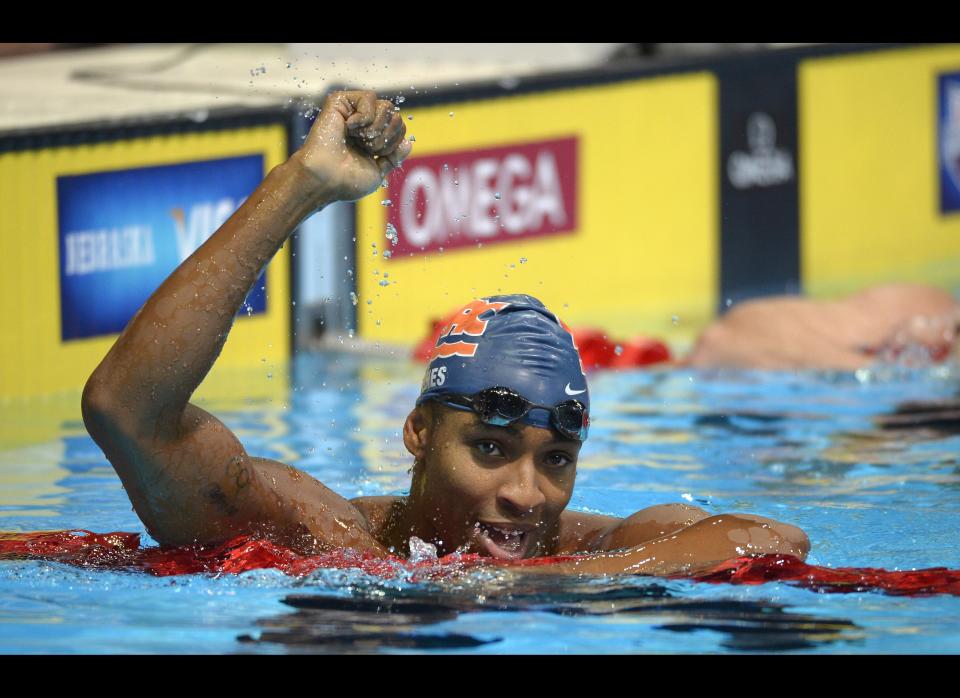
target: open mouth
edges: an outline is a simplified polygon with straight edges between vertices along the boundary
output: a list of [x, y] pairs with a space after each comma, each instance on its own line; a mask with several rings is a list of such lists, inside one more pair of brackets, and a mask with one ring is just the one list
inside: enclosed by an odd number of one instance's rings
[[510, 526], [500, 526], [492, 524], [487, 524], [478, 522], [475, 526], [478, 544], [481, 552], [493, 557], [504, 559], [520, 559], [525, 556], [531, 539], [530, 531]]

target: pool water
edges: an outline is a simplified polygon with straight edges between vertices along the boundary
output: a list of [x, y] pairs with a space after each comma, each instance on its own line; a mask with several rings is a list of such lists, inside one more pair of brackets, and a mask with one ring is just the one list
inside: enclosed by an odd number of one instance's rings
[[[84, 569], [46, 560], [0, 560], [0, 653], [188, 652], [192, 653], [407, 652], [481, 653], [762, 652], [960, 652], [960, 596], [901, 597], [874, 592], [827, 594], [782, 583], [742, 586], [638, 577], [532, 579], [504, 569], [477, 569], [447, 581], [372, 577], [355, 570], [319, 570], [300, 579], [264, 569], [238, 575], [158, 577], [136, 572]], [[960, 427], [882, 430], [874, 420], [905, 400], [956, 399], [960, 376], [948, 368], [913, 370], [891, 367], [849, 374], [666, 371], [600, 372], [591, 376], [592, 430], [581, 456], [572, 509], [622, 516], [660, 502], [691, 502], [713, 513], [744, 511], [775, 518], [803, 527], [812, 539], [811, 564], [907, 570], [939, 566], [960, 569], [960, 463]], [[201, 402], [239, 435], [250, 453], [287, 462], [310, 473], [346, 497], [404, 492], [411, 462], [401, 443], [399, 429], [417, 394], [423, 366], [402, 360], [330, 353], [298, 356], [286, 376], [265, 369], [252, 380], [273, 381], [271, 398]], [[75, 418], [61, 420], [51, 441], [0, 447], [0, 531], [24, 531], [81, 528], [99, 532], [135, 531], [151, 544], [108, 462]]]

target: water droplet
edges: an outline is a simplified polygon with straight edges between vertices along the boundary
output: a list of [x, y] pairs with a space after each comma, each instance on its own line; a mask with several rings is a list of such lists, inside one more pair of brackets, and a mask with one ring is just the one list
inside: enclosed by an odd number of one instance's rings
[[732, 306], [733, 302], [731, 298], [727, 298], [725, 301], [725, 306], [728, 307], [728, 308]]
[[447, 163], [443, 163], [442, 167], [443, 171], [447, 171], [449, 170], [449, 166]]
[[387, 207], [392, 205], [392, 200], [390, 199], [385, 199], [380, 202], [382, 206], [383, 206]]
[[407, 119], [410, 121], [412, 121], [414, 117], [412, 116], [414, 115], [410, 114], [407, 117]]
[[614, 349], [614, 353], [618, 356], [622, 355], [623, 351], [623, 347], [620, 345], [616, 345]]
[[518, 260], [521, 264], [525, 264], [528, 260], [526, 259], [528, 258], [522, 257]]
[[379, 283], [380, 286], [385, 287], [389, 285], [390, 283], [389, 281], [385, 280], [381, 280]]
[[415, 136], [412, 134], [411, 134], [407, 136], [407, 140], [410, 142], [415, 142], [416, 140]]
[[499, 192], [497, 192], [494, 194], [494, 198], [498, 200], [502, 199], [501, 198], [501, 193]]
[[452, 110], [450, 113], [449, 111], [449, 116], [452, 117], [454, 116], [454, 112]]
[[356, 306], [358, 303], [358, 298], [355, 292], [350, 292], [350, 298], [352, 305]]
[[372, 305], [372, 299], [369, 299], [366, 301], [367, 305]]
[[671, 320], [672, 324], [677, 326], [680, 320], [680, 319], [678, 315], [672, 315]]
[[383, 257], [384, 259], [388, 259], [392, 257], [392, 251], [386, 249], [383, 253]]
[[396, 245], [398, 243], [399, 239], [398, 233], [396, 228], [392, 223], [387, 223], [385, 236], [392, 245]]

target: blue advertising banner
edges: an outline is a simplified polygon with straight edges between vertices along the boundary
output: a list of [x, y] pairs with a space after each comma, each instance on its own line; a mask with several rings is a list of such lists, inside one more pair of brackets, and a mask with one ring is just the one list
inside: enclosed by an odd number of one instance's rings
[[[163, 280], [192, 253], [238, 208], [264, 177], [264, 159], [261, 154], [231, 158], [59, 177], [57, 181], [60, 262], [61, 332], [62, 341], [118, 333]], [[266, 276], [265, 271], [247, 298], [240, 314], [264, 313], [266, 309]]]
[[939, 75], [938, 143], [939, 147], [939, 165], [941, 214], [960, 210], [960, 73]]

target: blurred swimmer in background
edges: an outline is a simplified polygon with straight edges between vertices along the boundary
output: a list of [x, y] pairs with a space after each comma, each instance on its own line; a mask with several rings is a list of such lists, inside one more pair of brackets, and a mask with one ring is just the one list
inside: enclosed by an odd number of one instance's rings
[[721, 368], [857, 370], [877, 361], [885, 363], [900, 361], [921, 365], [956, 358], [957, 330], [960, 325], [960, 305], [947, 291], [923, 285], [891, 284], [870, 288], [837, 300], [821, 301], [795, 296], [784, 296], [752, 300], [737, 305], [706, 328], [682, 364], [702, 368]]

